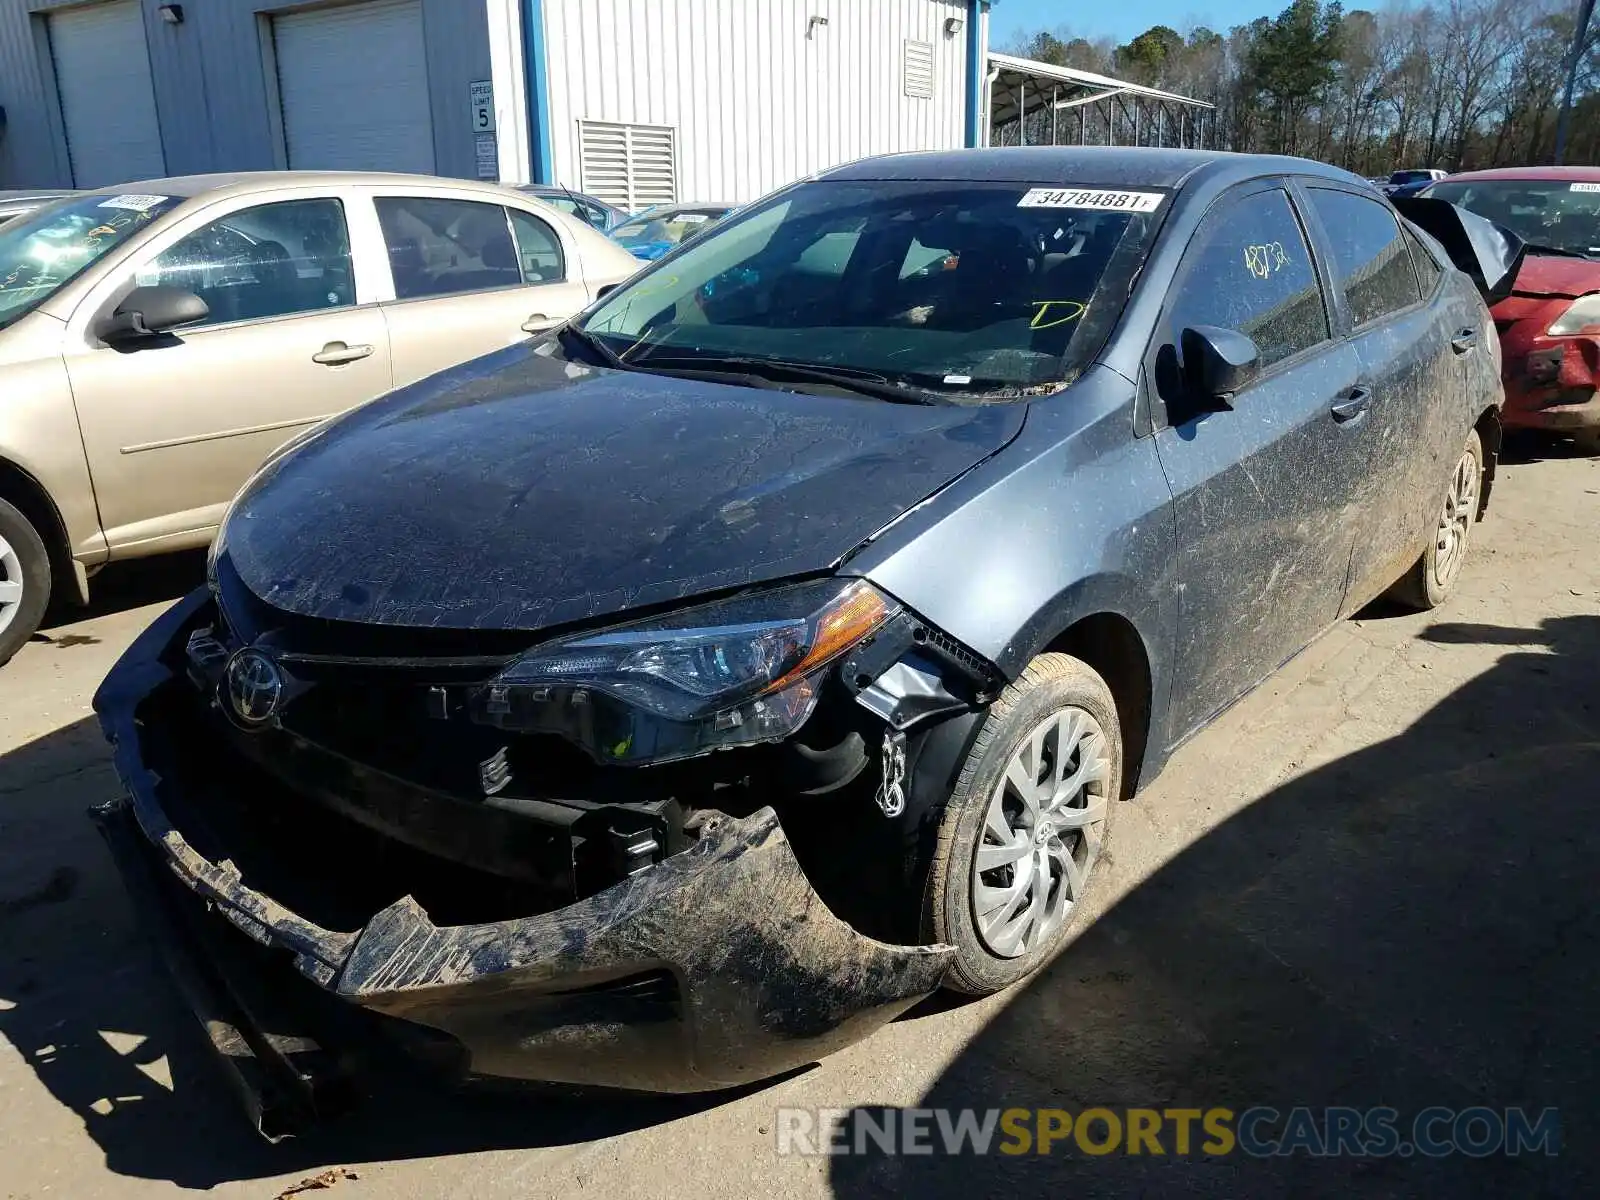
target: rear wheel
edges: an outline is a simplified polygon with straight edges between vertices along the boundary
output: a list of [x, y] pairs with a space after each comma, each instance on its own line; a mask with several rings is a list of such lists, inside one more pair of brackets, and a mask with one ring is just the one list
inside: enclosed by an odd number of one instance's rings
[[1469, 548], [1472, 527], [1478, 517], [1483, 493], [1484, 453], [1480, 434], [1475, 430], [1470, 433], [1451, 475], [1433, 536], [1427, 548], [1414, 566], [1390, 591], [1391, 598], [1420, 611], [1431, 610], [1444, 602], [1458, 579]]
[[0, 666], [4, 665], [37, 629], [49, 601], [51, 581], [48, 553], [38, 533], [20, 511], [4, 500], [0, 500]]
[[932, 936], [957, 948], [945, 985], [978, 996], [998, 991], [1042, 966], [1064, 942], [1095, 874], [1121, 784], [1123, 760], [1116, 706], [1104, 680], [1084, 662], [1063, 654], [1039, 655], [993, 705], [973, 743], [942, 818], [925, 900], [925, 921]]

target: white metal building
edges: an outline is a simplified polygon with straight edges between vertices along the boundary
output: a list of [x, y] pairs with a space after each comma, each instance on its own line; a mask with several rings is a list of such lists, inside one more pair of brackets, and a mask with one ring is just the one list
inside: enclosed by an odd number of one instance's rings
[[744, 201], [818, 169], [868, 154], [978, 144], [984, 137], [987, 0], [187, 0], [0, 0], [0, 186], [94, 186], [162, 175], [272, 167], [386, 169], [564, 184], [629, 208], [676, 199]]

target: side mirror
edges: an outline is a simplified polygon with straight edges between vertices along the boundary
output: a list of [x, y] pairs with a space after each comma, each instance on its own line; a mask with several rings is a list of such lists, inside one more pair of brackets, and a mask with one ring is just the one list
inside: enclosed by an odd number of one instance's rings
[[96, 336], [109, 345], [126, 344], [158, 336], [181, 326], [202, 320], [209, 315], [209, 306], [200, 296], [180, 288], [159, 285], [137, 287], [126, 296], [109, 315], [101, 319], [95, 329]]
[[1220, 410], [1231, 410], [1233, 397], [1257, 378], [1261, 371], [1260, 351], [1251, 338], [1236, 331], [1213, 326], [1196, 326], [1183, 329], [1180, 337], [1184, 378], [1193, 397]]

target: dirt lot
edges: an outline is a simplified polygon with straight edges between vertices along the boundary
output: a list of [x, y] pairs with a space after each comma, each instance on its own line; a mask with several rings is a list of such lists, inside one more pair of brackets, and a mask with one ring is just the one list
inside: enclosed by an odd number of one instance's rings
[[[1041, 1194], [1047, 1183], [1102, 1194], [1579, 1195], [1600, 1166], [1594, 1127], [1600, 1092], [1600, 805], [1600, 462], [1530, 445], [1504, 471], [1457, 598], [1431, 618], [1371, 612], [1336, 629], [1181, 752], [1154, 789], [1120, 810], [1103, 913], [1053, 966], [1019, 993], [964, 1007], [930, 1002], [854, 1049], [774, 1085], [715, 1101], [381, 1098], [361, 1115], [274, 1149], [255, 1139], [203, 1055], [199, 1034], [152, 964], [84, 810], [118, 788], [88, 708], [94, 687], [132, 635], [199, 576], [194, 559], [111, 575], [93, 614], [28, 645], [0, 681], [0, 1196], [155, 1196], [186, 1187], [265, 1199], [335, 1164], [357, 1172], [332, 1186], [346, 1197], [722, 1196]], [[775, 1107], [1249, 1105], [1560, 1107], [1564, 1149], [1557, 1159], [1354, 1160], [1085, 1158], [781, 1159], [774, 1151]]]

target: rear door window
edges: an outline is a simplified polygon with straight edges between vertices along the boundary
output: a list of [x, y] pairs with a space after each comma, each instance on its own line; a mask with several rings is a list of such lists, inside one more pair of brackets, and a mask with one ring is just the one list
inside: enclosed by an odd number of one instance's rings
[[1425, 298], [1431, 297], [1438, 286], [1443, 273], [1443, 269], [1433, 254], [1416, 234], [1409, 228], [1402, 225], [1402, 231], [1410, 251], [1418, 279], [1421, 295]]
[[1190, 246], [1178, 288], [1169, 309], [1169, 339], [1174, 346], [1180, 345], [1183, 328], [1206, 325], [1236, 330], [1255, 340], [1265, 368], [1328, 340], [1331, 336], [1325, 301], [1304, 235], [1285, 191], [1271, 188], [1227, 203], [1209, 213]]
[[1382, 203], [1356, 194], [1324, 188], [1308, 188], [1310, 200], [1329, 238], [1335, 280], [1347, 298], [1355, 327], [1367, 325], [1417, 303], [1421, 297], [1412, 258], [1393, 213]]
[[494, 204], [435, 197], [377, 197], [375, 203], [387, 248], [397, 299], [415, 299], [519, 285], [524, 282], [523, 263], [506, 209]]

